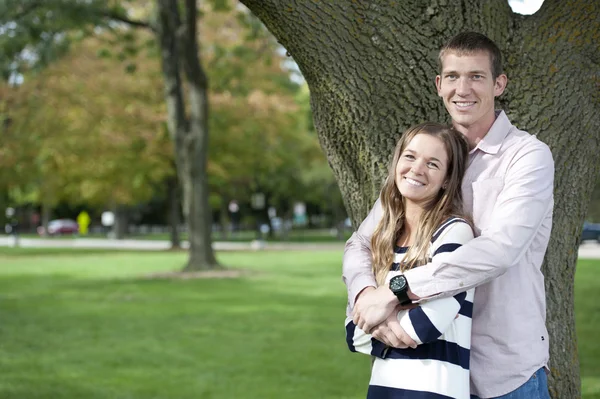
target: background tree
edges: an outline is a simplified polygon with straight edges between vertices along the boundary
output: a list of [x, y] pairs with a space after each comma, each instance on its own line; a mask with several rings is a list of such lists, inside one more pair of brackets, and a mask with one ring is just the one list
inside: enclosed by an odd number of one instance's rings
[[509, 86], [499, 103], [517, 126], [537, 135], [551, 147], [556, 165], [554, 227], [543, 269], [545, 275], [548, 304], [548, 326], [551, 338], [551, 393], [554, 398], [573, 398], [581, 396], [573, 312], [573, 281], [581, 223], [599, 170], [600, 84], [598, 77], [600, 70], [600, 2], [596, 0], [588, 2], [547, 0], [536, 14], [526, 17], [513, 13], [505, 0], [470, 0], [466, 2], [424, 2], [413, 0], [398, 2], [293, 2], [278, 0], [242, 0], [265, 24], [297, 62], [310, 87], [315, 124], [322, 144], [341, 188], [346, 206], [355, 226], [362, 220], [377, 196], [393, 146], [400, 132], [410, 125], [426, 120], [446, 120], [447, 116], [433, 88], [433, 79], [438, 70], [436, 56], [441, 45], [453, 34], [467, 30], [475, 30], [486, 34], [498, 43], [503, 51]]
[[[198, 5], [196, 1], [156, 0], [155, 10], [149, 10], [135, 1], [93, 0], [82, 2], [74, 0], [50, 0], [42, 2], [35, 0], [10, 0], [0, 3], [0, 24], [5, 29], [0, 41], [1, 55], [5, 56], [0, 65], [5, 78], [9, 78], [32, 64], [44, 66], [68, 47], [71, 31], [82, 35], [103, 28], [128, 35], [132, 34], [128, 28], [139, 27], [150, 29], [155, 34], [159, 49], [164, 82], [167, 111], [167, 125], [174, 144], [175, 161], [182, 190], [183, 209], [187, 224], [190, 247], [186, 270], [210, 269], [219, 267], [211, 246], [211, 218], [208, 202], [208, 187], [206, 175], [208, 137], [208, 82], [200, 61], [198, 42]], [[215, 8], [226, 8], [227, 1], [214, 1]], [[149, 11], [155, 15], [151, 22], [144, 20]], [[33, 57], [25, 57], [28, 50]]]
[[0, 159], [0, 164], [14, 175], [3, 180], [17, 203], [41, 204], [46, 225], [50, 210], [60, 202], [77, 205], [120, 208], [146, 201], [155, 194], [158, 185], [173, 174], [171, 142], [159, 133], [166, 117], [161, 93], [160, 73], [155, 61], [142, 54], [135, 57], [138, 70], [135, 81], [118, 60], [112, 59], [99, 60], [96, 54], [104, 48], [100, 40], [91, 38], [73, 45], [73, 50], [38, 74], [32, 75], [19, 87], [3, 87], [2, 93], [14, 103], [9, 115], [14, 122], [0, 141], [11, 155]]

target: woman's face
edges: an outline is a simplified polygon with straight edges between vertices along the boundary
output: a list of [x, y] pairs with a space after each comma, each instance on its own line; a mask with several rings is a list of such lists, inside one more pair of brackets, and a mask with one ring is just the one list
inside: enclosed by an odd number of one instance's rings
[[395, 182], [398, 189], [406, 201], [424, 207], [431, 199], [435, 198], [445, 182], [448, 165], [448, 156], [443, 142], [439, 139], [433, 136], [421, 133], [416, 135], [408, 144], [403, 151], [396, 166], [396, 175]]

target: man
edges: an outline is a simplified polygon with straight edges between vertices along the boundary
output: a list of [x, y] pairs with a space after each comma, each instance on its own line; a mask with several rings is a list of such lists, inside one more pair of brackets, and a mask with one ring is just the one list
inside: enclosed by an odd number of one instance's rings
[[510, 398], [549, 398], [545, 370], [548, 360], [548, 335], [545, 325], [546, 312], [544, 282], [540, 269], [549, 240], [552, 221], [554, 165], [549, 148], [533, 136], [514, 127], [503, 111], [494, 111], [494, 99], [503, 93], [508, 79], [502, 72], [501, 54], [494, 42], [479, 33], [467, 32], [453, 37], [441, 50], [439, 56], [441, 70], [435, 81], [437, 91], [452, 119], [453, 126], [467, 137], [470, 145], [469, 163], [462, 187], [466, 210], [472, 212], [477, 237], [456, 250], [441, 263], [434, 262], [405, 272], [405, 284], [377, 287], [371, 268], [370, 238], [383, 213], [379, 201], [347, 243], [344, 256], [343, 279], [348, 289], [348, 314], [352, 316], [356, 325], [390, 346], [404, 347], [417, 345], [402, 329], [396, 319], [394, 310], [406, 295], [414, 300], [453, 295], [475, 287], [470, 365], [471, 373], [471, 392], [474, 398], [503, 398], [510, 393]]

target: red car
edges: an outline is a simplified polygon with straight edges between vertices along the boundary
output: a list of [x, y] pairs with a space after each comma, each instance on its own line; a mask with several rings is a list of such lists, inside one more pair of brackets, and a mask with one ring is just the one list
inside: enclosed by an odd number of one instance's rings
[[79, 226], [74, 220], [66, 219], [57, 219], [49, 222], [47, 234], [46, 233], [44, 227], [42, 226], [38, 228], [38, 232], [40, 235], [48, 235], [52, 236], [57, 235], [68, 235], [78, 234], [79, 230]]

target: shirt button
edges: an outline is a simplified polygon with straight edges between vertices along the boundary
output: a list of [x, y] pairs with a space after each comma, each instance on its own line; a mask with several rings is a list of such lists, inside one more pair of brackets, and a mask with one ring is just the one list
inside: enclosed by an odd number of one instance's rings
[[463, 281], [462, 283], [461, 281], [459, 284], [460, 287], [463, 287], [464, 285]]

